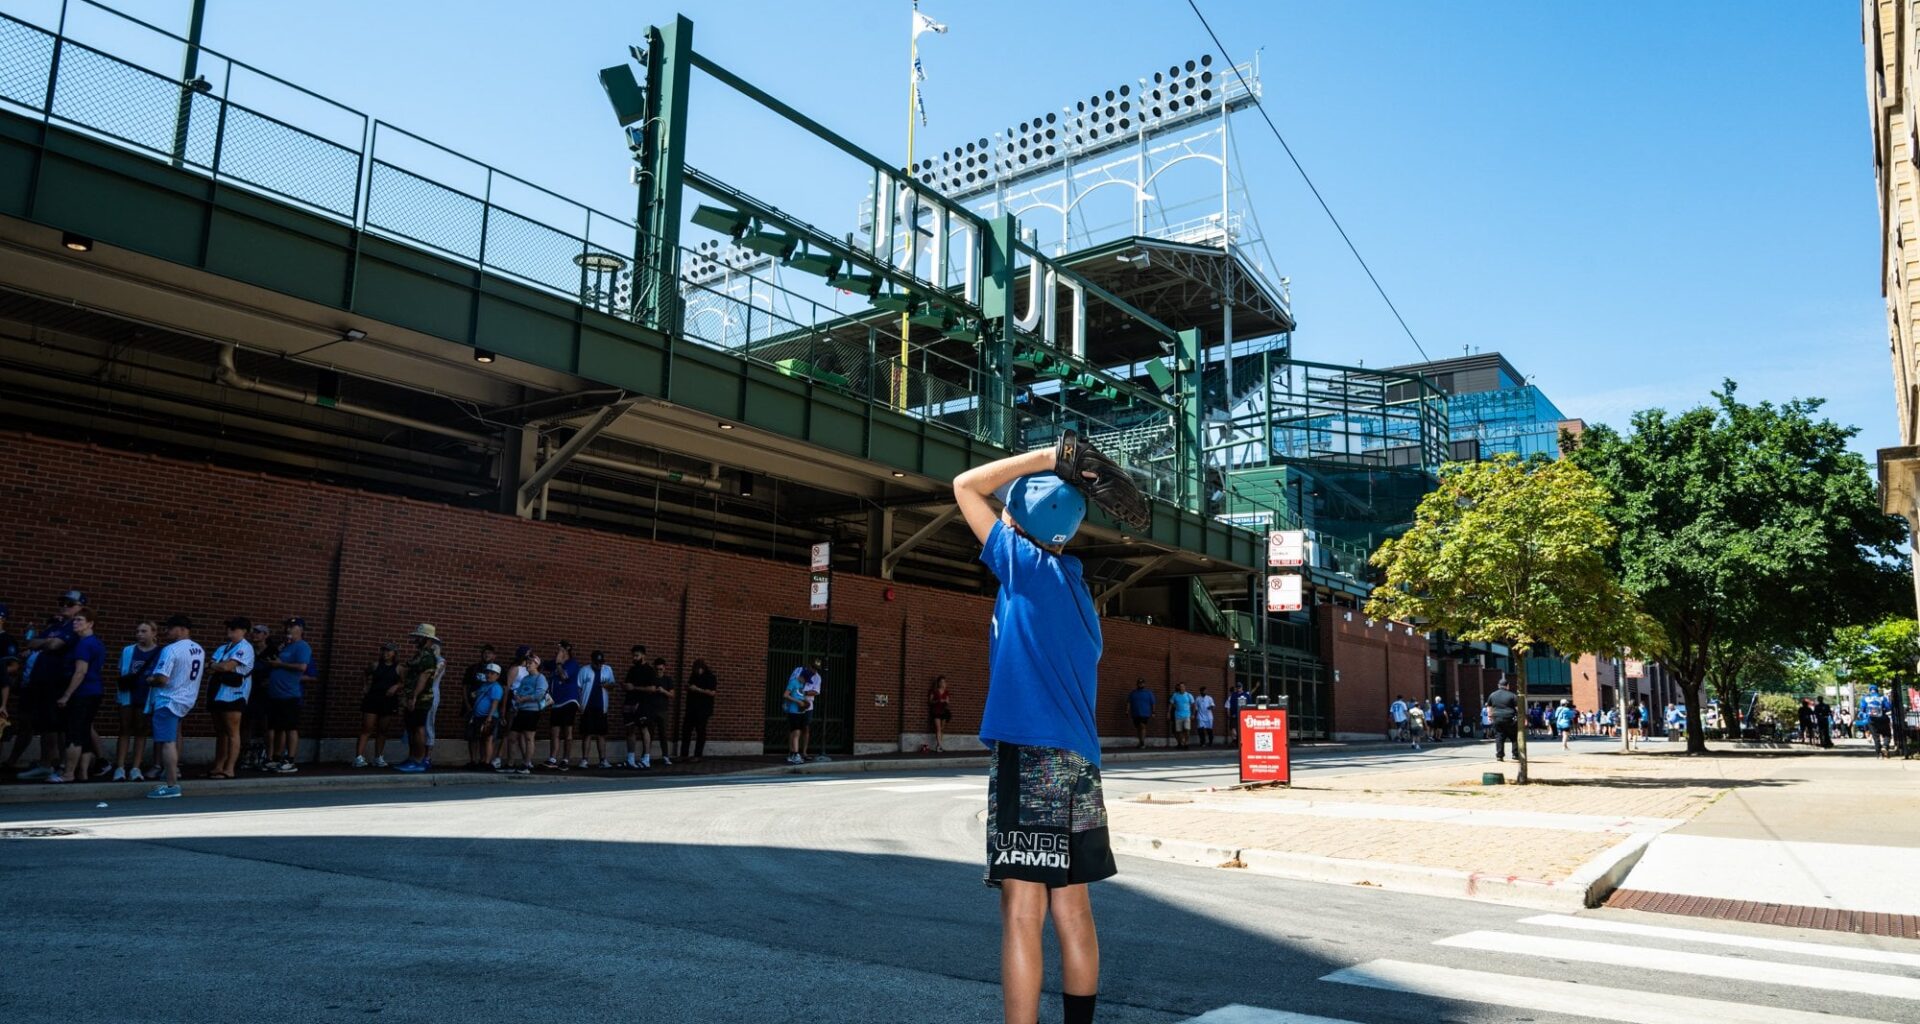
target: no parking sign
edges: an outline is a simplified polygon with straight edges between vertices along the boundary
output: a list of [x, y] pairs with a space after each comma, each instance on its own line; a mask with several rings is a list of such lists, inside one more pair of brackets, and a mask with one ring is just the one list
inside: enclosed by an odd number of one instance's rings
[[1290, 785], [1290, 752], [1288, 746], [1288, 713], [1285, 707], [1273, 708], [1247, 708], [1240, 711], [1239, 733], [1240, 751], [1240, 779], [1241, 783], [1258, 782], [1277, 782]]

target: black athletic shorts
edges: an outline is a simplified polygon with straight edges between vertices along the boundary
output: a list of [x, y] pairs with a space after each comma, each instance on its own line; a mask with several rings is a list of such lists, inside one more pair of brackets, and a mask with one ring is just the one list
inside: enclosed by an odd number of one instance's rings
[[267, 716], [270, 729], [278, 731], [289, 731], [298, 729], [301, 706], [301, 698], [269, 698], [267, 702]]
[[786, 712], [788, 725], [791, 730], [798, 730], [806, 728], [810, 725], [811, 717], [811, 711], [804, 712]]
[[578, 703], [556, 704], [551, 710], [550, 725], [555, 728], [565, 728], [575, 725], [580, 709]]
[[405, 718], [405, 728], [410, 729], [426, 729], [433, 714], [433, 708], [431, 703], [422, 701], [406, 711]]
[[64, 711], [63, 722], [66, 744], [97, 755], [92, 742], [92, 727], [102, 698], [98, 695], [78, 696], [70, 698]]
[[213, 701], [210, 706], [211, 710], [214, 714], [239, 713], [243, 714], [248, 703], [246, 699], [231, 701]]
[[1110, 843], [1099, 769], [1080, 754], [1065, 749], [996, 743], [990, 756], [985, 884], [995, 887], [1007, 879], [1044, 883], [1050, 889], [1102, 880], [1117, 873]]
[[512, 720], [512, 731], [519, 732], [532, 732], [538, 728], [540, 714], [539, 710], [514, 710]]
[[1142, 716], [1134, 715], [1130, 717], [1135, 727], [1143, 727], [1149, 724], [1151, 720], [1149, 716]]
[[21, 705], [28, 728], [35, 733], [50, 733], [64, 730], [65, 715], [58, 706], [56, 695], [46, 686], [25, 689], [21, 696]]
[[362, 714], [384, 717], [392, 716], [398, 713], [400, 704], [398, 696], [387, 694], [384, 689], [370, 691], [363, 695], [360, 710]]
[[594, 709], [588, 709], [580, 717], [580, 731], [583, 736], [599, 737], [607, 735], [609, 726], [608, 717], [605, 711]]
[[489, 733], [490, 717], [486, 716], [472, 716], [467, 721], [465, 732], [466, 741], [470, 744], [477, 744]]

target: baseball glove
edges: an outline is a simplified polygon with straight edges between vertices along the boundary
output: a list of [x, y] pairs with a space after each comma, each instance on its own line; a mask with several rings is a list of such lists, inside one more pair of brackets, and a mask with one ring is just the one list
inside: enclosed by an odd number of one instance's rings
[[1120, 465], [1078, 437], [1077, 432], [1069, 430], [1062, 432], [1055, 449], [1055, 474], [1077, 487], [1096, 505], [1116, 522], [1136, 530], [1145, 530], [1151, 524], [1151, 510], [1132, 471]]

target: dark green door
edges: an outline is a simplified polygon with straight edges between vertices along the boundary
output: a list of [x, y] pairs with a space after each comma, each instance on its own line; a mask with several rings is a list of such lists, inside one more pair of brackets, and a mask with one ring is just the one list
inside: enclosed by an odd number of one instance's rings
[[768, 753], [786, 753], [788, 741], [788, 725], [781, 701], [787, 680], [796, 667], [818, 657], [822, 662], [823, 683], [821, 695], [815, 709], [808, 753], [850, 754], [853, 750], [853, 719], [857, 630], [851, 626], [774, 617], [770, 618], [767, 667], [765, 746]]

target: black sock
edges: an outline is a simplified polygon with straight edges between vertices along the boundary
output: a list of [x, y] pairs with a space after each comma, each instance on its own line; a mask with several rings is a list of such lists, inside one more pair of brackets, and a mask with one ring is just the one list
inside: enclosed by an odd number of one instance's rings
[[1097, 994], [1077, 995], [1063, 992], [1062, 996], [1064, 1024], [1093, 1024]]

